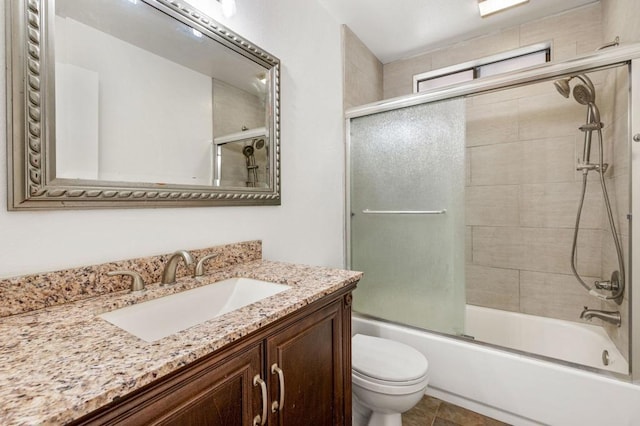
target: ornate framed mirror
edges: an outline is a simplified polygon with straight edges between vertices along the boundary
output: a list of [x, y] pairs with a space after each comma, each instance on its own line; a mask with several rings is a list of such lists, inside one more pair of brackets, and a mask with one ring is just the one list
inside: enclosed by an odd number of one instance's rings
[[12, 0], [7, 2], [8, 182], [8, 210], [82, 208], [164, 207], [232, 205], [280, 205], [280, 60], [180, 0]]

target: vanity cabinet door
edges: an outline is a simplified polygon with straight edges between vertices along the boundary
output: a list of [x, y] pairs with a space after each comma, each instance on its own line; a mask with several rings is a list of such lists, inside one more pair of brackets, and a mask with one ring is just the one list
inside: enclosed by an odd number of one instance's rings
[[256, 374], [264, 377], [262, 370], [264, 349], [261, 343], [237, 354], [222, 359], [214, 359], [199, 364], [182, 373], [166, 380], [112, 407], [73, 424], [108, 425], [159, 425], [192, 426], [251, 426], [256, 415], [261, 413], [261, 403], [262, 399], [260, 386], [253, 386], [253, 379]]
[[[340, 299], [324, 308], [297, 321], [292, 325], [267, 339], [267, 372], [271, 405], [280, 404], [284, 381], [284, 405], [270, 412], [269, 425], [294, 426], [306, 425], [321, 426], [345, 425], [345, 391], [343, 335], [343, 307]], [[282, 369], [281, 377], [277, 369]]]
[[197, 386], [199, 389], [183, 390], [187, 398], [181, 400], [180, 404], [167, 410], [171, 406], [160, 407], [163, 411], [162, 416], [151, 424], [161, 426], [243, 426], [252, 425], [253, 418], [260, 413], [261, 403], [260, 387], [253, 384], [253, 377], [261, 372], [262, 348], [258, 348], [242, 357], [234, 358], [220, 365], [205, 378], [203, 376], [203, 386]]

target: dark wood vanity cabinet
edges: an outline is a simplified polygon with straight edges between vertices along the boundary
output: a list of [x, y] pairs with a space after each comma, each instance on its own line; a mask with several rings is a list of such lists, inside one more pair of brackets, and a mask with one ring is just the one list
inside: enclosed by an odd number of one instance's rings
[[298, 426], [302, 425], [319, 426], [351, 425], [351, 286], [317, 301], [239, 341], [183, 368], [72, 423], [76, 425], [95, 425], [112, 424], [125, 425], [242, 426], [265, 425]]
[[[269, 418], [269, 425], [294, 426], [304, 425], [329, 426], [346, 424], [345, 413], [350, 410], [345, 408], [346, 384], [350, 382], [351, 363], [345, 361], [345, 354], [350, 343], [350, 333], [345, 335], [343, 321], [350, 322], [350, 318], [344, 318], [344, 309], [338, 301], [298, 321], [293, 325], [267, 338], [266, 342], [267, 364], [269, 376], [269, 392], [271, 404], [276, 404], [279, 409], [273, 410]], [[351, 393], [349, 389], [349, 403]], [[277, 372], [278, 367], [282, 373]]]

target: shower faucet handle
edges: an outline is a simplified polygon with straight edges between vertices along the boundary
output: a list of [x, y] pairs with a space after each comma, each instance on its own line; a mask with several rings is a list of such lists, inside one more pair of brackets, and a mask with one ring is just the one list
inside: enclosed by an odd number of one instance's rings
[[611, 291], [612, 290], [612, 286], [611, 282], [607, 280], [599, 281], [595, 280], [594, 283], [596, 289], [603, 290]]
[[594, 285], [596, 289], [610, 291], [616, 291], [620, 288], [619, 279], [619, 271], [614, 271], [611, 276], [610, 280], [598, 280], [594, 281]]

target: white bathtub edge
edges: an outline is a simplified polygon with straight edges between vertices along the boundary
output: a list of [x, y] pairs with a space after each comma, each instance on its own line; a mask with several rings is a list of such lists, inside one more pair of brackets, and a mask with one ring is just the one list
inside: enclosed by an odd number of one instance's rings
[[442, 399], [518, 426], [541, 424], [572, 426], [600, 426], [606, 424], [620, 426], [640, 424], [640, 386], [581, 370], [523, 356], [392, 324], [384, 323], [353, 315], [353, 332], [368, 334], [399, 341], [412, 346], [422, 352], [429, 361], [430, 388], [440, 392]]

